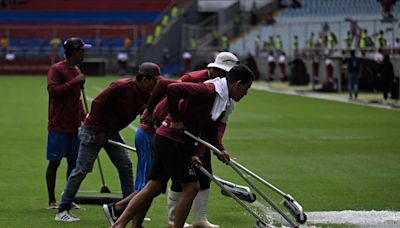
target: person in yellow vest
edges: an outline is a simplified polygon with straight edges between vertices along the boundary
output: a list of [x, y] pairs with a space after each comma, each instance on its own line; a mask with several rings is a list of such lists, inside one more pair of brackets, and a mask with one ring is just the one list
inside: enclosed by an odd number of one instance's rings
[[162, 28], [161, 24], [157, 24], [154, 31], [154, 38], [158, 38], [161, 34], [162, 30]]
[[344, 39], [345, 48], [347, 49], [351, 49], [352, 41], [352, 36], [350, 31], [348, 31], [345, 36]]
[[364, 49], [366, 48], [367, 40], [367, 30], [365, 29], [363, 30], [362, 30], [360, 35], [359, 42], [359, 47], [360, 49]]
[[177, 5], [175, 4], [174, 4], [171, 9], [171, 16], [172, 20], [178, 17], [179, 13], [179, 9]]
[[299, 49], [299, 44], [298, 37], [296, 34], [293, 39], [292, 47], [293, 49], [293, 53], [296, 54], [298, 53]]
[[223, 50], [228, 51], [229, 47], [229, 40], [227, 35], [225, 34], [224, 33], [221, 39], [222, 43], [222, 46]]
[[153, 44], [153, 39], [154, 39], [152, 34], [148, 34], [150, 35], [147, 35], [146, 40], [146, 45], [148, 45], [148, 46]]
[[380, 30], [378, 34], [376, 35], [375, 46], [378, 49], [383, 48], [385, 47], [385, 43], [386, 43], [384, 38], [384, 34], [383, 30]]
[[336, 35], [335, 37], [334, 32], [333, 34], [332, 32], [328, 34], [327, 39], [327, 48], [330, 49], [335, 49], [336, 45]]
[[274, 41], [274, 48], [277, 50], [282, 50], [282, 41], [280, 35], [276, 35]]
[[191, 50], [197, 50], [197, 40], [195, 36], [192, 36], [190, 40], [190, 44]]
[[169, 22], [169, 16], [166, 14], [164, 14], [162, 18], [161, 24], [163, 28], [167, 27], [167, 26]]

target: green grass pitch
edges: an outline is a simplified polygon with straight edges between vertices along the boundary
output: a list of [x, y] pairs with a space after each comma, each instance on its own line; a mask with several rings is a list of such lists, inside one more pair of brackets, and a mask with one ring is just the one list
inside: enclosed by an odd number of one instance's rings
[[[360, 210], [400, 210], [400, 112], [396, 111], [354, 105], [250, 90], [247, 97], [237, 104], [236, 109], [230, 120], [223, 142], [233, 158], [262, 177], [296, 198], [307, 211]], [[55, 211], [47, 210], [47, 195], [45, 181], [45, 172], [47, 164], [45, 157], [47, 134], [47, 102], [46, 77], [2, 76], [0, 80], [0, 196], [0, 227], [108, 227], [108, 223], [100, 206], [82, 205], [84, 209], [72, 211], [81, 218], [80, 222], [72, 224], [58, 223], [54, 221]], [[247, 228], [254, 226], [255, 220], [234, 201], [220, 194], [216, 185], [212, 185], [208, 214], [209, 220], [224, 227]], [[166, 227], [166, 199], [164, 194], [155, 200], [147, 216], [151, 218], [150, 222], [143, 223], [146, 228]], [[100, 155], [107, 184], [112, 191], [120, 191], [117, 173], [105, 153], [101, 151]], [[88, 77], [85, 87], [87, 96], [94, 97], [113, 80], [118, 77]], [[220, 177], [241, 184], [245, 184], [231, 168], [214, 159], [213, 163], [214, 173]], [[101, 184], [99, 173], [96, 165], [92, 173], [88, 175], [81, 187], [82, 190], [100, 190]], [[64, 161], [58, 171], [56, 190], [58, 198], [65, 185], [65, 175], [66, 165]], [[128, 128], [121, 131], [127, 143], [133, 145], [134, 132]], [[258, 185], [277, 202], [283, 199], [266, 188]], [[132, 160], [136, 163], [136, 155], [132, 153]]]

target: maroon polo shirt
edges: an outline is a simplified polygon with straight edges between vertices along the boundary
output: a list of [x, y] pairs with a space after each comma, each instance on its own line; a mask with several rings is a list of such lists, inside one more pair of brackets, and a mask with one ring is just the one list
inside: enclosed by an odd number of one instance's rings
[[65, 61], [60, 61], [60, 62], [53, 64], [50, 68], [48, 72], [47, 88], [49, 97], [48, 110], [48, 130], [67, 133], [72, 133], [77, 132], [85, 115], [80, 97], [80, 83], [74, 79], [81, 73], [80, 69], [76, 66], [72, 67], [66, 65]]
[[161, 126], [157, 129], [156, 133], [163, 136], [178, 142], [183, 143], [192, 141], [185, 135], [176, 133], [171, 130], [169, 125], [172, 120], [177, 121], [182, 121], [185, 127], [185, 129], [195, 135], [206, 135], [209, 142], [220, 150], [224, 150], [222, 143], [222, 138], [224, 127], [220, 127], [225, 125], [220, 120], [212, 121], [210, 112], [213, 106], [216, 94], [214, 84], [212, 83], [195, 83], [184, 82], [180, 83], [172, 83], [168, 85], [166, 93], [169, 113]]
[[139, 115], [144, 111], [147, 102], [150, 96], [150, 93], [139, 91], [138, 86], [136, 81], [131, 79], [121, 79], [111, 83], [111, 85], [98, 95], [92, 103], [91, 112], [85, 121], [85, 125], [91, 128], [94, 134], [101, 132], [108, 133], [114, 133], [119, 131], [126, 127], [130, 123]]
[[210, 76], [209, 70], [208, 69], [204, 69], [202, 70], [190, 72], [185, 74], [179, 78], [182, 82], [193, 82], [195, 83], [207, 81], [207, 80], [211, 79]]
[[[160, 81], [153, 91], [152, 96], [149, 102], [148, 106], [148, 110], [153, 113], [153, 118], [155, 122], [156, 126], [160, 126], [162, 122], [168, 114], [168, 108], [167, 101], [165, 98], [166, 88], [168, 84], [176, 82], [172, 80], [164, 80]], [[201, 70], [187, 73], [179, 78], [182, 82], [192, 82], [196, 83], [203, 82], [210, 79], [210, 74], [208, 69], [203, 69], [205, 70]]]

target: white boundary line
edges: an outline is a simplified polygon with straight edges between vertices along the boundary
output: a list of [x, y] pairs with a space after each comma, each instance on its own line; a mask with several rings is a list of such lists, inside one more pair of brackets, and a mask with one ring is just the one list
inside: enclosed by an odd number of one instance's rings
[[387, 104], [372, 103], [360, 100], [351, 100], [344, 98], [329, 95], [316, 93], [314, 92], [299, 91], [284, 89], [280, 89], [272, 88], [268, 86], [260, 85], [253, 84], [251, 87], [252, 89], [264, 91], [281, 94], [292, 95], [300, 96], [319, 99], [327, 100], [345, 103], [349, 103], [363, 106], [367, 106], [386, 109], [400, 111], [400, 108], [396, 106], [386, 105]]

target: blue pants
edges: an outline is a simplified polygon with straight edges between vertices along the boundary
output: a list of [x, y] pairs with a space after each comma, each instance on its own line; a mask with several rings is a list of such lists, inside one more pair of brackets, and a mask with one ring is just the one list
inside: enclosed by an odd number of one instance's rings
[[137, 158], [138, 156], [137, 164], [136, 177], [134, 189], [135, 191], [143, 189], [148, 179], [148, 175], [151, 167], [151, 163], [153, 158], [152, 149], [152, 135], [149, 134], [144, 131], [140, 128], [139, 127], [135, 135], [135, 144], [137, 151]]
[[[133, 181], [132, 162], [129, 155], [129, 151], [118, 146], [107, 144], [103, 146], [96, 143], [92, 140], [92, 132], [90, 128], [84, 126], [79, 130], [80, 145], [75, 169], [71, 173], [68, 179], [59, 207], [60, 212], [70, 209], [70, 205], [73, 201], [80, 186], [80, 185], [88, 173], [92, 171], [96, 159], [101, 148], [104, 147], [104, 148], [112, 162], [117, 169], [119, 174], [120, 182], [123, 195], [125, 197], [133, 192]], [[123, 143], [123, 141], [119, 133], [107, 134], [107, 138], [115, 141]]]
[[48, 131], [48, 139], [46, 155], [47, 160], [52, 161], [61, 161], [64, 156], [68, 159], [72, 160], [76, 160], [77, 158], [79, 146], [79, 140], [77, 134], [78, 133], [65, 133], [52, 131]]
[[358, 90], [358, 85], [357, 74], [355, 73], [348, 73], [348, 89], [349, 97], [352, 98], [353, 94], [356, 96], [357, 96]]

